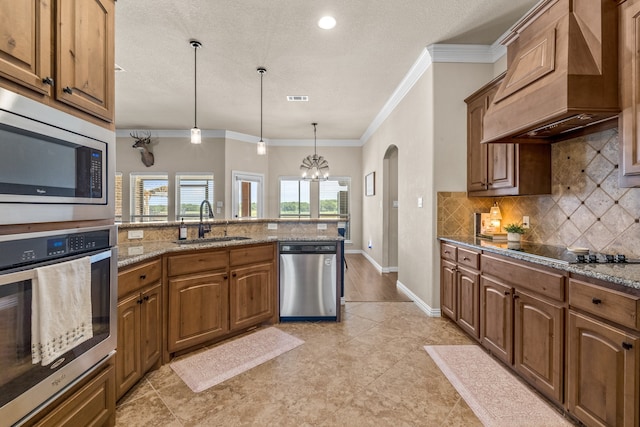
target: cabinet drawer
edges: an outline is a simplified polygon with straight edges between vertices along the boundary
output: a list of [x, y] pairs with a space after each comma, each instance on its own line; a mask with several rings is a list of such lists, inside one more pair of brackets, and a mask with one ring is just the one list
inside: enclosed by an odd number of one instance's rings
[[274, 244], [269, 244], [265, 245], [244, 247], [230, 250], [230, 265], [233, 266], [266, 261], [273, 262], [275, 254], [274, 248], [275, 248]]
[[631, 295], [574, 279], [569, 279], [569, 302], [570, 306], [583, 310], [619, 324], [633, 329], [640, 330], [640, 296]]
[[480, 266], [480, 253], [469, 249], [461, 248], [457, 248], [457, 263], [474, 269], [479, 270]]
[[118, 273], [118, 299], [130, 293], [140, 289], [146, 286], [157, 282], [161, 279], [162, 265], [160, 259], [156, 259], [156, 260], [135, 265], [134, 267], [126, 269]]
[[552, 271], [536, 267], [529, 263], [513, 261], [495, 257], [491, 255], [482, 254], [482, 273], [493, 276], [518, 288], [524, 288], [559, 301], [565, 301], [565, 281], [564, 275], [556, 273]]
[[441, 258], [447, 259], [456, 262], [457, 247], [451, 244], [443, 242], [441, 242]]
[[206, 252], [202, 251], [197, 253], [182, 255], [177, 255], [169, 257], [167, 267], [169, 276], [173, 276], [221, 269], [226, 269], [228, 264], [228, 252], [224, 250]]

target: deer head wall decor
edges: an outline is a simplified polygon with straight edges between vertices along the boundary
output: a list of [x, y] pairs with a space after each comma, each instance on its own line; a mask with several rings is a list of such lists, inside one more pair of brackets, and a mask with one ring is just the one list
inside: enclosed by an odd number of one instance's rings
[[140, 135], [136, 132], [134, 132], [129, 135], [134, 138], [135, 142], [132, 147], [140, 150], [141, 158], [142, 163], [147, 167], [153, 166], [154, 162], [154, 154], [149, 150], [149, 146], [151, 143], [151, 132], [145, 132]]

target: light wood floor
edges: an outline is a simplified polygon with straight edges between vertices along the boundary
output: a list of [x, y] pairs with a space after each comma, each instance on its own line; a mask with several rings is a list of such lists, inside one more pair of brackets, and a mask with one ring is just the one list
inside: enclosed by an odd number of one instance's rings
[[398, 290], [396, 285], [397, 279], [397, 273], [389, 273], [381, 274], [362, 254], [345, 254], [348, 268], [345, 269], [345, 301], [350, 302], [404, 302], [411, 301], [405, 294]]

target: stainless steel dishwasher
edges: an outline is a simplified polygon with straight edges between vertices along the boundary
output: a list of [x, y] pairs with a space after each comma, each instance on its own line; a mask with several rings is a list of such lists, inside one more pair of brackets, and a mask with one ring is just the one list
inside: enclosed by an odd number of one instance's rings
[[338, 320], [337, 311], [339, 307], [337, 293], [337, 267], [336, 263], [337, 251], [337, 242], [281, 242], [279, 246], [280, 265], [279, 282], [280, 321], [301, 320]]

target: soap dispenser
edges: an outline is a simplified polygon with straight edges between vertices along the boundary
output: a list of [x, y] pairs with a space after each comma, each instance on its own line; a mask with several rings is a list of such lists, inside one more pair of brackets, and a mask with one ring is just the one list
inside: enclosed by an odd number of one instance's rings
[[179, 228], [179, 240], [186, 240], [187, 238], [187, 227], [184, 222], [184, 218], [182, 218], [181, 221]]

